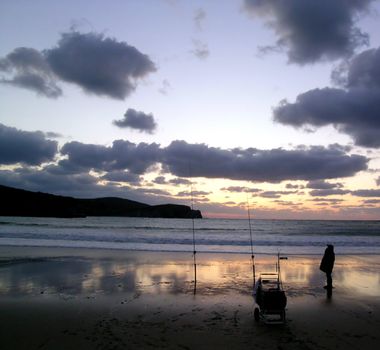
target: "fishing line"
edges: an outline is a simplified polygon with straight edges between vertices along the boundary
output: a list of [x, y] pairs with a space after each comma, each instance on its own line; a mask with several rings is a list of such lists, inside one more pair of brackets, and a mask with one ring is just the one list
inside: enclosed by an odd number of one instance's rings
[[251, 253], [252, 267], [253, 281], [253, 285], [255, 285], [255, 267], [253, 249], [253, 242], [251, 224], [250, 208], [248, 196], [247, 194], [247, 207], [248, 217], [249, 227], [250, 237]]
[[[190, 182], [191, 202], [191, 210], [192, 228], [193, 248], [193, 255], [194, 275], [194, 295], [196, 294], [197, 274], [196, 254], [195, 234], [194, 212], [194, 207], [193, 188], [193, 184], [191, 180]], [[189, 163], [189, 173], [191, 179], [191, 168]]]

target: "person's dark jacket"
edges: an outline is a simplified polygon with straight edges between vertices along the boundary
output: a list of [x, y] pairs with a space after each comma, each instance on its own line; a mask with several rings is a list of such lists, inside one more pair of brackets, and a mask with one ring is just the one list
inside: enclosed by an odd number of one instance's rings
[[326, 273], [331, 274], [334, 266], [335, 256], [334, 249], [332, 245], [328, 245], [326, 249], [320, 265], [320, 270]]

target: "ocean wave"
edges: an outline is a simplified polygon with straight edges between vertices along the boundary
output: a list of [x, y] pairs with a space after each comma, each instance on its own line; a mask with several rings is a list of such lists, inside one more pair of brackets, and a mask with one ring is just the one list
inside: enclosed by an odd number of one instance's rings
[[[0, 245], [15, 242], [20, 245], [30, 245], [35, 246], [41, 244], [52, 246], [62, 245], [105, 248], [121, 246], [125, 249], [133, 249], [137, 247], [162, 251], [174, 246], [182, 251], [192, 250], [193, 240], [192, 224], [190, 220], [168, 219], [129, 218], [94, 217], [69, 219], [51, 218], [26, 218], [2, 217], [0, 221]], [[380, 251], [380, 221], [321, 221], [253, 220], [251, 225], [253, 246], [261, 251], [268, 251], [276, 248], [290, 252], [315, 250], [320, 252], [327, 243], [332, 244], [346, 252], [353, 251], [369, 252]], [[243, 220], [227, 220], [208, 219], [196, 221], [194, 233], [197, 250], [216, 250], [223, 252], [234, 250], [241, 251], [250, 251], [250, 245], [249, 224]]]
[[[110, 242], [115, 243], [121, 243], [132, 244], [139, 243], [155, 245], [168, 245], [172, 244], [177, 245], [193, 245], [192, 237], [184, 238], [166, 236], [166, 237], [151, 236], [147, 235], [141, 236], [136, 235], [130, 236], [120, 236], [94, 235], [68, 234], [62, 234], [52, 235], [49, 233], [16, 233], [11, 235], [0, 233], [0, 238], [22, 239], [29, 240], [41, 240], [54, 241], [56, 240], [77, 242], [84, 241], [89, 242], [106, 243]], [[326, 240], [316, 240], [312, 241], [308, 240], [271, 239], [272, 240], [258, 239], [253, 239], [253, 246], [279, 246], [300, 247], [315, 246], [322, 247], [326, 245]], [[195, 242], [197, 246], [229, 246], [250, 247], [250, 239], [233, 239], [227, 238], [221, 239], [217, 239], [209, 237], [197, 237]], [[372, 240], [343, 240], [338, 237], [330, 237], [328, 242], [337, 246], [354, 247], [354, 246], [369, 247], [376, 245], [380, 247], [380, 241], [376, 242]]]
[[[18, 227], [21, 229], [29, 227], [35, 229], [73, 230], [102, 231], [113, 231], [126, 232], [130, 231], [143, 232], [166, 232], [187, 233], [192, 231], [191, 224], [187, 227], [171, 226], [155, 226], [123, 225], [114, 225], [97, 223], [91, 224], [73, 224], [69, 222], [61, 223], [49, 223], [43, 222], [37, 223], [0, 221], [0, 230], [6, 232], [6, 227], [11, 227], [14, 229]], [[308, 225], [304, 227], [269, 227], [261, 228], [253, 227], [251, 230], [254, 235], [260, 234], [294, 236], [328, 236], [332, 235], [343, 236], [380, 236], [380, 223], [373, 225], [359, 225], [355, 222], [358, 227], [336, 227], [339, 225], [321, 225], [318, 227], [312, 227]], [[216, 233], [221, 234], [249, 233], [250, 229], [246, 227], [238, 227], [234, 228], [228, 227], [210, 227], [200, 226], [195, 228], [195, 232], [198, 234]]]

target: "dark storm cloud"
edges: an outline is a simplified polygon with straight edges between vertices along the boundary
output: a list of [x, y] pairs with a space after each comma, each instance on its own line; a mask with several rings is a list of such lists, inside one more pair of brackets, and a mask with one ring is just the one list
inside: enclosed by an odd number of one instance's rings
[[145, 132], [151, 134], [155, 131], [157, 127], [157, 123], [156, 123], [152, 114], [147, 114], [143, 112], [134, 110], [130, 108], [126, 112], [123, 119], [119, 120], [115, 120], [113, 124], [121, 128], [131, 128], [137, 130], [141, 132]]
[[61, 149], [61, 153], [68, 156], [68, 160], [59, 164], [66, 167], [76, 167], [91, 170], [89, 169], [108, 171], [128, 169], [131, 173], [140, 175], [146, 172], [149, 168], [160, 160], [161, 151], [158, 144], [152, 143], [153, 144], [142, 143], [136, 144], [122, 140], [115, 140], [111, 147], [92, 144], [84, 144], [76, 141], [65, 144]]
[[356, 145], [367, 147], [380, 147], [380, 140], [379, 136], [380, 128], [380, 91], [368, 89], [352, 89], [347, 91], [339, 89], [327, 88], [308, 91], [298, 96], [295, 103], [290, 103], [283, 101], [274, 111], [274, 117], [275, 121], [285, 124], [297, 127], [311, 125], [317, 127], [328, 125], [332, 125], [339, 131], [350, 135], [354, 140]]
[[79, 85], [87, 92], [99, 95], [104, 95], [118, 99], [123, 99], [131, 93], [136, 87], [136, 80], [143, 77], [156, 70], [155, 66], [148, 56], [140, 52], [134, 47], [111, 38], [106, 38], [103, 34], [91, 33], [84, 34], [74, 31], [62, 34], [62, 36], [56, 47], [45, 52], [46, 58], [54, 72], [63, 80]]
[[81, 167], [77, 166], [76, 166], [68, 161], [67, 159], [63, 159], [58, 162], [58, 164], [50, 164], [44, 167], [44, 171], [54, 175], [64, 175], [79, 174], [83, 173], [87, 171], [88, 170]]
[[113, 182], [125, 182], [129, 183], [136, 184], [140, 183], [141, 179], [141, 177], [136, 174], [135, 174], [120, 170], [116, 170], [118, 171], [113, 171], [109, 172], [101, 177], [102, 180], [105, 180]]
[[340, 183], [330, 183], [323, 180], [319, 180], [315, 181], [309, 181], [306, 187], [312, 189], [329, 189], [340, 188], [344, 186]]
[[[34, 191], [38, 191], [69, 195], [77, 194], [84, 192], [89, 194], [97, 188], [96, 184], [98, 180], [97, 178], [88, 174], [89, 173], [84, 174], [58, 175], [47, 172], [45, 169], [39, 170], [27, 168], [19, 168], [12, 171], [8, 171], [0, 170], [0, 184]], [[91, 195], [94, 197], [96, 192]]]
[[221, 178], [262, 182], [279, 182], [285, 180], [316, 180], [352, 176], [358, 171], [367, 169], [368, 158], [358, 155], [348, 155], [340, 148], [334, 145], [327, 148], [321, 147], [300, 148], [293, 150], [275, 149], [269, 150], [247, 149], [235, 149], [229, 150], [212, 147], [202, 144], [189, 144], [184, 141], [174, 141], [164, 150], [162, 162], [164, 167], [168, 171], [177, 176], [189, 177], [189, 165], [191, 161], [192, 177]]
[[318, 189], [310, 191], [309, 194], [312, 196], [321, 197], [335, 195], [342, 195], [346, 194], [351, 193], [351, 191], [338, 188], [335, 188], [331, 189]]
[[280, 0], [244, 0], [245, 7], [252, 14], [266, 18], [269, 25], [274, 31], [277, 37], [276, 45], [270, 49], [282, 48], [286, 50], [290, 62], [301, 64], [311, 63], [321, 60], [331, 60], [351, 55], [357, 47], [368, 44], [369, 39], [367, 34], [361, 31], [355, 24], [359, 16], [367, 11], [372, 0]]
[[[40, 52], [32, 48], [17, 48], [0, 61], [0, 69], [3, 73], [0, 82], [26, 88], [48, 97], [58, 97], [63, 93], [56, 82], [60, 80], [73, 83], [81, 87], [85, 92], [98, 95], [103, 95], [117, 99], [123, 99], [136, 89], [138, 80], [150, 73], [156, 71], [156, 67], [147, 55], [141, 53], [134, 47], [127, 44], [94, 32], [84, 34], [76, 31], [64, 33], [55, 48]], [[5, 78], [9, 74], [12, 78]]]
[[362, 87], [367, 88], [373, 88], [377, 89], [380, 88], [380, 49], [369, 49], [355, 56], [352, 60], [340, 67], [339, 72], [339, 76], [333, 73], [332, 77], [338, 80], [335, 82], [342, 84], [348, 88]]
[[17, 129], [0, 124], [0, 165], [22, 163], [30, 165], [36, 165], [53, 160], [57, 151], [57, 143], [58, 142], [46, 139], [44, 133], [40, 131], [30, 132]]
[[[73, 177], [76, 181], [89, 179], [94, 186], [94, 190], [99, 187], [99, 193], [111, 193], [117, 182], [139, 183], [139, 176], [161, 168], [164, 173], [179, 177], [170, 180], [160, 177], [154, 181], [175, 184], [192, 184], [189, 180], [181, 178], [197, 177], [277, 183], [286, 180], [304, 180], [311, 181], [347, 177], [367, 168], [368, 158], [360, 155], [348, 155], [345, 148], [338, 145], [332, 145], [328, 147], [308, 147], [304, 146], [291, 150], [278, 149], [266, 150], [252, 149], [223, 149], [201, 144], [189, 144], [184, 141], [174, 141], [166, 148], [154, 143], [134, 143], [123, 140], [115, 140], [111, 146], [81, 143], [76, 141], [64, 144], [57, 155], [57, 142], [46, 139], [44, 133], [22, 131], [1, 125], [0, 132], [0, 164], [20, 164], [37, 165], [61, 157], [56, 163], [47, 165], [39, 172], [33, 175], [33, 169], [17, 170], [18, 177], [12, 178], [10, 173], [5, 174], [9, 181], [15, 181], [22, 185], [22, 179], [28, 184], [43, 187], [43, 183], [51, 183], [51, 188], [54, 189], [53, 182], [63, 178], [68, 187], [73, 184], [68, 178]], [[233, 186], [222, 189], [231, 192], [259, 193], [268, 197], [296, 192], [286, 191], [269, 193], [255, 188]], [[80, 187], [75, 187], [76, 194], [80, 192]], [[91, 172], [99, 172], [98, 178]], [[37, 178], [43, 180], [37, 185]], [[110, 182], [104, 187], [104, 180]], [[64, 190], [57, 185], [56, 190]], [[84, 189], [81, 193], [91, 193]]]
[[112, 147], [108, 147], [100, 145], [90, 144], [85, 144], [75, 141], [65, 144], [61, 149], [61, 153], [68, 156], [68, 158], [64, 160], [59, 162], [59, 165], [64, 168], [75, 169], [81, 169], [84, 171], [93, 169], [100, 170], [112, 170], [112, 165], [114, 164], [115, 160], [112, 153]]
[[348, 134], [353, 138], [356, 145], [376, 148], [380, 147], [380, 48], [368, 50], [358, 55], [346, 65], [346, 69], [340, 72], [341, 76], [338, 80], [345, 83], [344, 88], [332, 88], [314, 89], [298, 95], [294, 103], [290, 103], [284, 100], [274, 110], [274, 120], [280, 123], [297, 127], [308, 126], [319, 127], [332, 124], [338, 131]]
[[[38, 51], [32, 48], [18, 47], [4, 58], [0, 59], [0, 72], [2, 72], [0, 80], [0, 83], [12, 85], [34, 91], [38, 94], [53, 98], [59, 97], [62, 93], [61, 89], [57, 84], [57, 80], [49, 65], [42, 54]], [[8, 77], [10, 74], [11, 78]]]
[[178, 185], [191, 185], [192, 182], [186, 179], [180, 178], [175, 178], [167, 180], [164, 176], [157, 176], [152, 182], [156, 184], [161, 184], [161, 185], [165, 184]]
[[[127, 198], [131, 200], [152, 204], [162, 204], [162, 201], [167, 199], [168, 192], [151, 189], [151, 190], [133, 189], [127, 186], [115, 186], [115, 183], [103, 184], [99, 182], [100, 179], [87, 173], [77, 174], [54, 174], [48, 171], [44, 168], [40, 170], [23, 168], [19, 168], [12, 171], [0, 169], [0, 184], [13, 187], [34, 191], [38, 191], [68, 196], [72, 196], [82, 198], [115, 197]], [[176, 198], [170, 198], [171, 203], [177, 203]]]

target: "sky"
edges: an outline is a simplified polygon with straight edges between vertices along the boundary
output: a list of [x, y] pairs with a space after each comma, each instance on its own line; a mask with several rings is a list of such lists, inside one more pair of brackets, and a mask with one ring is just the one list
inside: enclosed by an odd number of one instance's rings
[[153, 204], [174, 203], [192, 205], [209, 218], [247, 218], [247, 206], [253, 218], [276, 219], [345, 219], [380, 220], [380, 0], [245, 0], [193, 1], [179, 0], [47, 1], [5, 0], [0, 2], [0, 184], [30, 190], [84, 198], [115, 196]]

